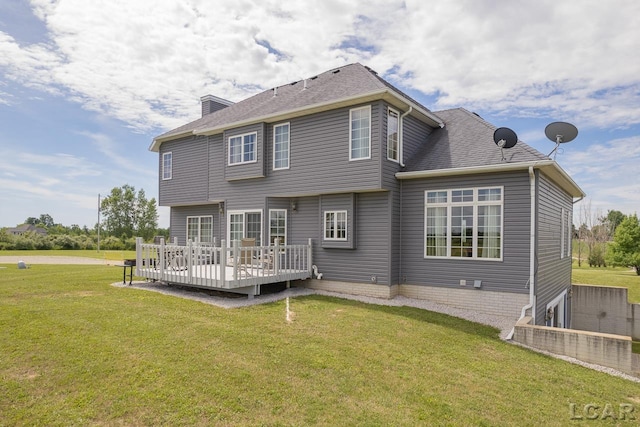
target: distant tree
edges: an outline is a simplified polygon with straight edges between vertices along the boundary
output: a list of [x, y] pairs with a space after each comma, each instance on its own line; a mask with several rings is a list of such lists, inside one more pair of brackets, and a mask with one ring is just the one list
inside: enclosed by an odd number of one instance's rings
[[32, 217], [28, 217], [25, 221], [24, 223], [36, 226], [47, 227], [45, 228], [51, 227], [55, 225], [55, 223], [51, 215], [47, 214], [41, 214], [39, 218]]
[[615, 210], [608, 210], [606, 217], [603, 218], [602, 222], [608, 227], [610, 236], [613, 237], [618, 226], [626, 217], [626, 215], [619, 211]]
[[617, 227], [613, 242], [610, 246], [610, 260], [615, 265], [619, 265], [633, 267], [637, 275], [640, 275], [640, 222], [636, 214], [626, 217]]
[[112, 189], [110, 195], [104, 198], [101, 203], [101, 210], [102, 214], [105, 218], [105, 228], [108, 234], [112, 236], [116, 236], [124, 240], [132, 237], [139, 236], [147, 240], [152, 237], [157, 227], [158, 216], [156, 206], [156, 202], [154, 198], [147, 200], [145, 193], [142, 189], [136, 193], [135, 187], [126, 184], [121, 187], [116, 187]]
[[55, 223], [51, 215], [47, 214], [41, 214], [39, 218], [39, 223], [45, 227], [51, 227], [55, 225]]

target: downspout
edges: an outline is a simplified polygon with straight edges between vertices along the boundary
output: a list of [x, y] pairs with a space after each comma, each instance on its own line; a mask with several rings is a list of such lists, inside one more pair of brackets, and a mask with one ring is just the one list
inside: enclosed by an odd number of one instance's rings
[[[536, 216], [536, 195], [535, 174], [533, 166], [529, 166], [530, 196], [530, 267], [528, 284], [529, 286], [529, 303], [522, 307], [520, 316], [518, 322], [526, 316], [527, 310], [531, 309], [532, 322], [535, 326], [535, 262]], [[515, 326], [507, 336], [506, 340], [512, 340], [515, 330]]]
[[399, 120], [399, 148], [398, 146], [399, 151], [398, 156], [399, 154], [399, 162], [401, 167], [405, 167], [404, 161], [403, 158], [403, 151], [404, 153], [403, 146], [403, 121], [404, 117], [411, 113], [414, 107], [410, 106], [409, 105], [409, 109], [404, 113], [400, 115]]

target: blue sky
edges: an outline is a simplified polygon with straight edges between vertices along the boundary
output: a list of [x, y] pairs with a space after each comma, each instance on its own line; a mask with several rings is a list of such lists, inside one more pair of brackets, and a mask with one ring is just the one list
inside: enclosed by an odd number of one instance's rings
[[[147, 151], [154, 136], [199, 117], [199, 98], [206, 93], [237, 101], [268, 88], [304, 78], [341, 65], [360, 61], [434, 111], [461, 106], [475, 112], [495, 125], [511, 127], [522, 140], [547, 155], [555, 146], [543, 135], [547, 123], [568, 120], [580, 129], [576, 140], [562, 146], [555, 159], [587, 193], [587, 199], [576, 206], [574, 217], [578, 223], [580, 206], [589, 206], [593, 216], [614, 208], [628, 214], [640, 211], [640, 55], [640, 2], [633, 0], [498, 1], [482, 0], [453, 1], [259, 0], [218, 1], [204, 0], [3, 0], [0, 4], [0, 226], [15, 226], [31, 216], [50, 214], [57, 223], [93, 226], [97, 221], [97, 194], [108, 194], [112, 188], [128, 184], [157, 199], [157, 154]], [[160, 226], [168, 227], [168, 208], [160, 208]]]

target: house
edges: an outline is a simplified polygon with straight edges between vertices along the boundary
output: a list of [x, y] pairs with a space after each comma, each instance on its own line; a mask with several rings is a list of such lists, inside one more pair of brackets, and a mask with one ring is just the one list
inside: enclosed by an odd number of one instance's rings
[[8, 234], [15, 235], [23, 235], [27, 233], [33, 233], [44, 236], [48, 234], [45, 228], [35, 226], [31, 224], [23, 224], [13, 228], [7, 228], [6, 231]]
[[[298, 286], [388, 298], [404, 295], [516, 318], [525, 313], [534, 317], [536, 323], [568, 327], [571, 272], [571, 229], [573, 199], [584, 197], [584, 193], [557, 163], [521, 142], [502, 153], [492, 140], [495, 127], [477, 115], [462, 108], [432, 112], [361, 64], [350, 64], [300, 81], [278, 86], [236, 103], [209, 95], [202, 98], [202, 118], [156, 137], [149, 148], [159, 154], [159, 204], [170, 207], [170, 235], [177, 245], [197, 244], [217, 247], [248, 238], [261, 250], [278, 242], [283, 245], [309, 245], [314, 271], [299, 277]], [[216, 287], [219, 282], [195, 283], [191, 272], [187, 285]], [[231, 249], [224, 249], [222, 257], [232, 257]]]

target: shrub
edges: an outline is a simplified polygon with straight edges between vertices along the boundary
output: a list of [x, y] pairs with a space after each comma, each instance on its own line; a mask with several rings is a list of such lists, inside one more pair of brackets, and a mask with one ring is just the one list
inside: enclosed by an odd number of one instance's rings
[[116, 237], [112, 236], [109, 236], [101, 242], [101, 249], [108, 250], [124, 250], [124, 245], [122, 241]]
[[77, 241], [72, 237], [68, 235], [57, 235], [53, 237], [53, 244], [54, 248], [60, 249], [67, 250], [79, 249], [79, 245]]
[[14, 249], [17, 250], [33, 250], [35, 249], [35, 245], [32, 239], [28, 236], [24, 236], [20, 235], [21, 236], [16, 236], [14, 242]]

